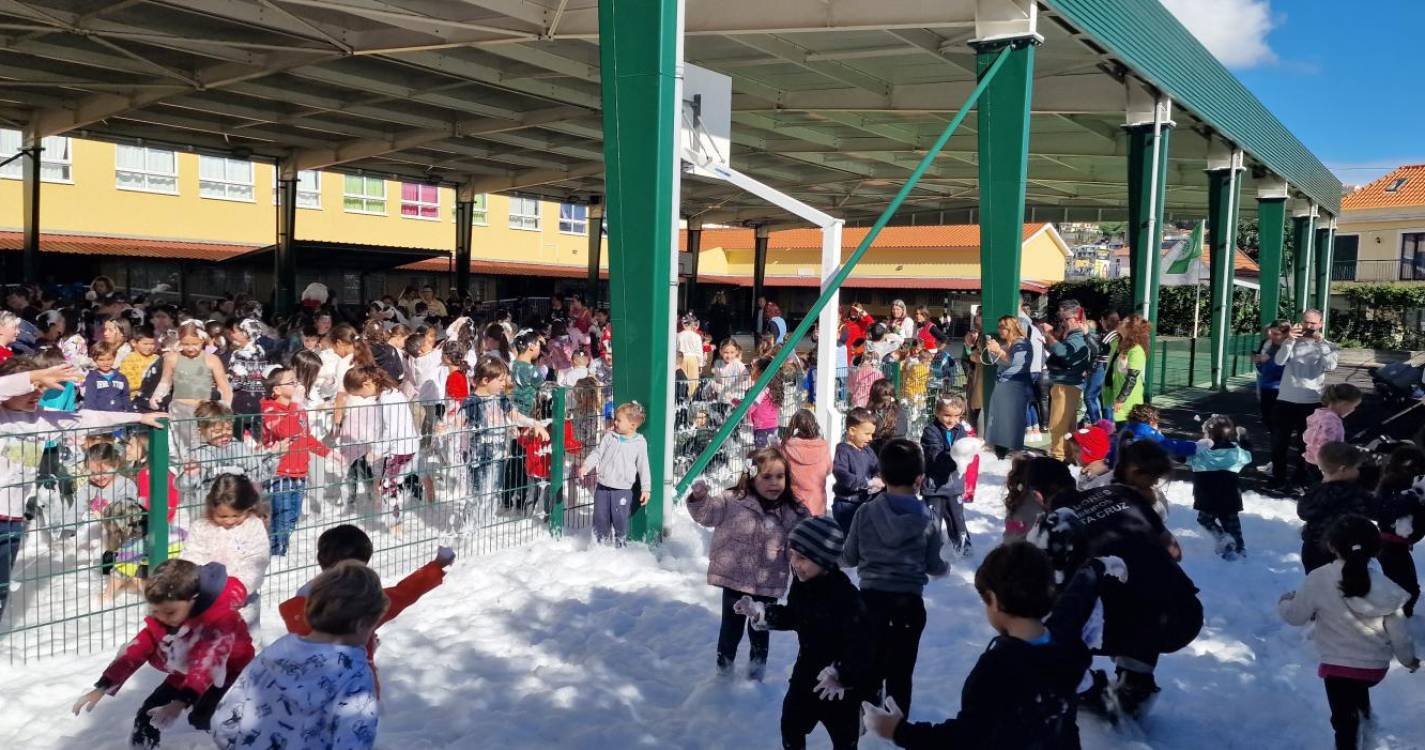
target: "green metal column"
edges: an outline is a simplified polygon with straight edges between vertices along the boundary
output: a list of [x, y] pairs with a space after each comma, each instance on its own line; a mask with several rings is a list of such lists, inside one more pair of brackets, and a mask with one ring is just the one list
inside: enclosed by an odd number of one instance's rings
[[297, 304], [295, 242], [296, 201], [298, 180], [296, 173], [288, 171], [286, 165], [278, 164], [277, 203], [277, 239], [274, 250], [273, 309], [279, 317], [288, 316]]
[[588, 242], [587, 246], [588, 268], [585, 303], [591, 310], [599, 308], [600, 298], [600, 275], [604, 233], [604, 206], [601, 196], [593, 196], [590, 200], [588, 215]]
[[[1129, 137], [1128, 209], [1129, 219], [1130, 269], [1133, 311], [1144, 315], [1152, 325], [1149, 352], [1153, 351], [1153, 345], [1156, 341], [1156, 325], [1162, 257], [1161, 253], [1169, 146], [1172, 122], [1159, 122], [1127, 126]], [[1153, 369], [1149, 368], [1145, 375], [1145, 396], [1149, 399], [1157, 390], [1157, 379]]]
[[1308, 294], [1315, 235], [1314, 227], [1315, 219], [1311, 212], [1300, 210], [1294, 212], [1293, 225], [1293, 234], [1295, 254], [1293, 260], [1293, 302], [1292, 317], [1297, 320], [1309, 306]]
[[615, 397], [619, 402], [638, 401], [648, 410], [643, 429], [647, 441], [652, 475], [651, 499], [647, 505], [636, 508], [630, 523], [630, 538], [653, 543], [661, 539], [664, 503], [670, 499], [671, 468], [673, 299], [677, 289], [673, 265], [679, 203], [676, 115], [680, 106], [677, 68], [681, 55], [680, 0], [601, 0], [598, 6], [609, 247], [610, 296], [613, 336]]
[[1284, 237], [1286, 202], [1285, 196], [1278, 197], [1272, 196], [1258, 200], [1260, 305], [1259, 331], [1264, 330], [1280, 313], [1280, 302], [1282, 259]]
[[1230, 166], [1209, 171], [1209, 197], [1208, 241], [1210, 264], [1210, 317], [1212, 388], [1225, 389], [1226, 380], [1227, 340], [1232, 330], [1232, 298], [1235, 263], [1236, 218], [1240, 184], [1240, 152], [1234, 152]]
[[1319, 219], [1319, 223], [1315, 233], [1315, 270], [1316, 280], [1313, 292], [1313, 307], [1321, 311], [1323, 318], [1323, 331], [1329, 322], [1330, 290], [1334, 258], [1334, 220], [1324, 216]]
[[[982, 79], [1001, 52], [1007, 50], [1007, 58], [980, 98], [977, 111], [978, 173], [980, 200], [980, 224], [982, 309], [985, 331], [994, 331], [999, 317], [1018, 315], [1027, 175], [1029, 132], [1035, 49], [1038, 42], [1033, 37], [975, 43], [977, 77]], [[984, 377], [984, 399], [988, 405], [994, 384], [994, 377]]]

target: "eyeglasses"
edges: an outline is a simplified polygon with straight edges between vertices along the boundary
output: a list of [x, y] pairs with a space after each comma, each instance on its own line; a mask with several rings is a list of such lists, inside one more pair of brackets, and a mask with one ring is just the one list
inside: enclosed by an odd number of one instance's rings
[[292, 380], [290, 381], [283, 381], [276, 384], [277, 387], [289, 386], [293, 386], [297, 385], [297, 380]]

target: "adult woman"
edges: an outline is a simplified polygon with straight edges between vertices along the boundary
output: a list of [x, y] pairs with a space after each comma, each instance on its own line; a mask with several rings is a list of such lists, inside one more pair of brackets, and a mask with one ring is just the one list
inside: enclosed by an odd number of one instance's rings
[[1275, 358], [1281, 346], [1291, 332], [1291, 321], [1284, 319], [1276, 319], [1268, 326], [1258, 351], [1253, 357], [1257, 372], [1257, 383], [1262, 423], [1271, 431], [1273, 421], [1272, 416], [1279, 392], [1285, 366], [1276, 363]]
[[921, 306], [916, 309], [914, 316], [917, 329], [916, 335], [924, 345], [927, 350], [934, 351], [938, 349], [940, 336], [942, 329], [931, 315], [927, 307]]
[[971, 424], [978, 424], [980, 413], [984, 407], [983, 394], [983, 372], [984, 340], [982, 314], [976, 313], [973, 317], [970, 328], [965, 335], [961, 362], [965, 378], [965, 393], [967, 404], [967, 418]]
[[899, 335], [902, 341], [908, 340], [916, 335], [916, 328], [915, 321], [908, 316], [906, 304], [903, 300], [897, 299], [891, 302], [891, 314], [888, 323], [888, 327], [892, 333]]
[[1010, 450], [1023, 450], [1026, 424], [1026, 407], [1031, 398], [1030, 369], [1031, 346], [1017, 318], [1013, 316], [1003, 316], [998, 321], [998, 336], [1004, 343], [991, 339], [985, 341], [982, 362], [985, 366], [998, 365], [995, 388], [988, 407], [986, 442], [994, 446], [996, 455], [1002, 459]]
[[720, 290], [714, 296], [711, 304], [705, 314], [705, 325], [714, 342], [721, 343], [731, 336], [732, 328], [732, 312], [726, 301], [726, 294]]
[[1117, 424], [1125, 421], [1132, 408], [1144, 402], [1144, 379], [1147, 373], [1149, 340], [1151, 333], [1151, 324], [1140, 314], [1133, 314], [1124, 319], [1118, 328], [1119, 340], [1116, 355], [1110, 368], [1109, 394], [1111, 398], [1113, 419]]

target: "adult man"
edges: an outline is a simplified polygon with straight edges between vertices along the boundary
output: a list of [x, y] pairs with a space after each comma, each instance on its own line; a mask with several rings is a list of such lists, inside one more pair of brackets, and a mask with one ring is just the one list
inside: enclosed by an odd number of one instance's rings
[[[1278, 491], [1288, 490], [1294, 480], [1299, 480], [1304, 469], [1302, 454], [1304, 447], [1303, 439], [1308, 417], [1319, 407], [1327, 373], [1337, 368], [1339, 347], [1324, 339], [1322, 313], [1318, 310], [1308, 310], [1303, 315], [1300, 323], [1292, 326], [1276, 355], [1275, 362], [1284, 367], [1279, 393], [1273, 417], [1272, 447], [1273, 479], [1267, 488]], [[1288, 455], [1293, 446], [1299, 453], [1289, 470]]]
[[1091, 357], [1085, 333], [1085, 318], [1083, 308], [1075, 299], [1061, 301], [1058, 309], [1059, 329], [1048, 323], [1041, 324], [1047, 350], [1047, 371], [1051, 382], [1050, 397], [1050, 455], [1061, 462], [1065, 456], [1065, 437], [1074, 430]]
[[764, 332], [767, 319], [766, 312], [768, 301], [764, 296], [759, 296], [756, 301], [752, 324], [752, 332], [754, 342]]
[[[430, 285], [424, 285], [420, 290], [420, 300], [426, 304], [426, 309], [427, 317], [444, 318], [447, 316], [447, 308], [445, 304], [435, 296], [435, 289]], [[410, 309], [414, 311], [414, 303]]]

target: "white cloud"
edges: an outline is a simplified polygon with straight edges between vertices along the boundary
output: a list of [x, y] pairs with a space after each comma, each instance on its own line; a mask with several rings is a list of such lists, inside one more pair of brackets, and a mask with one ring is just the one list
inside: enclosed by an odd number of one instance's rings
[[1161, 0], [1164, 6], [1211, 52], [1227, 67], [1246, 68], [1277, 61], [1277, 57], [1266, 38], [1276, 24], [1268, 0]]

